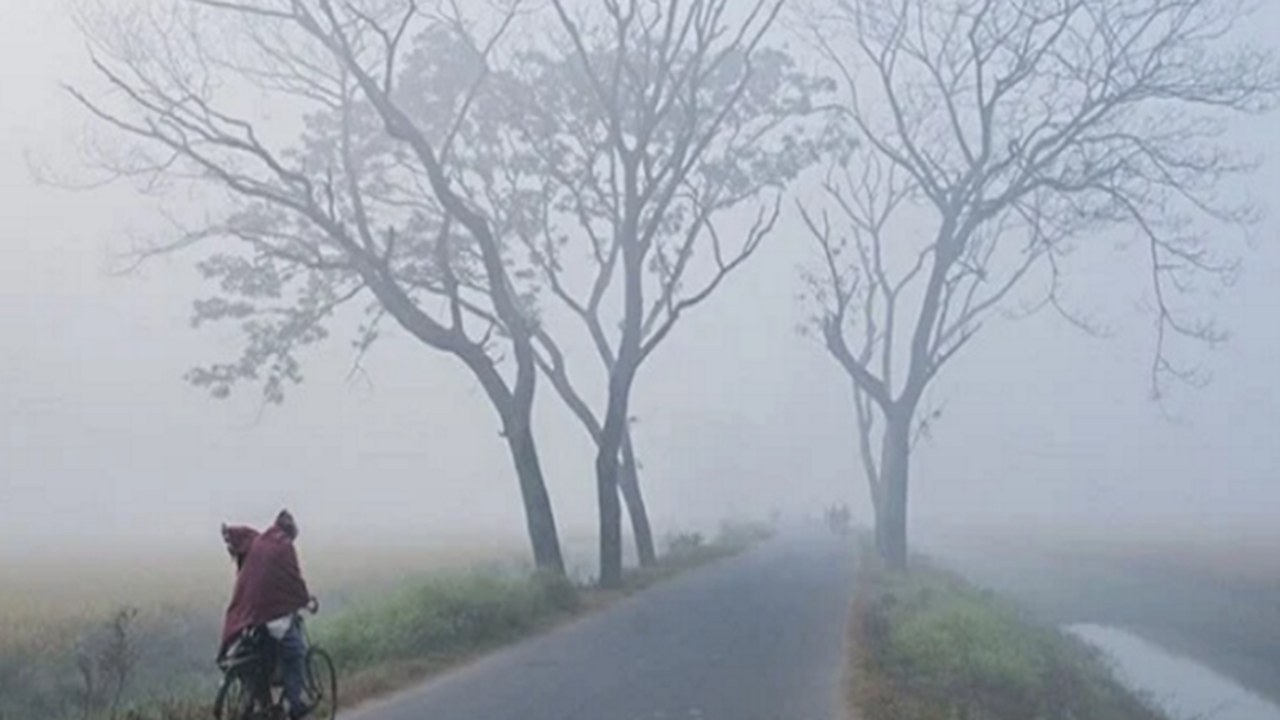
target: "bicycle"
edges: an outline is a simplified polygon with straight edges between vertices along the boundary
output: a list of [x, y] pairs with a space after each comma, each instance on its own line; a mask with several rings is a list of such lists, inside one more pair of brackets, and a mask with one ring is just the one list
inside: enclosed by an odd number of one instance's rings
[[[217, 662], [223, 673], [223, 681], [215, 699], [214, 720], [283, 720], [286, 716], [284, 705], [282, 674], [278, 656], [278, 644], [262, 626], [245, 632]], [[303, 619], [300, 614], [296, 619], [300, 626], [308, 647], [304, 662], [304, 699], [312, 707], [310, 720], [335, 720], [338, 706], [336, 671], [331, 658], [324, 650], [311, 644]], [[307, 609], [314, 615], [317, 609], [314, 603]]]

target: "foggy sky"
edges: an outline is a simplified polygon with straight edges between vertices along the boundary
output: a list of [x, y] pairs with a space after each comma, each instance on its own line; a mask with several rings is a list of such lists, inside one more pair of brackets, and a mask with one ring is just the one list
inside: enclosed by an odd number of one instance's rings
[[[29, 555], [56, 548], [118, 547], [160, 538], [179, 543], [204, 541], [223, 519], [263, 524], [283, 504], [294, 509], [312, 536], [332, 542], [351, 535], [425, 542], [461, 532], [523, 532], [514, 475], [491, 407], [459, 363], [391, 332], [364, 363], [367, 376], [349, 377], [353, 354], [341, 334], [305, 357], [306, 384], [292, 391], [284, 406], [262, 408], [255, 388], [245, 385], [230, 402], [215, 401], [181, 379], [191, 365], [238, 355], [238, 333], [190, 328], [190, 301], [203, 293], [189, 255], [160, 260], [125, 278], [107, 275], [111, 253], [129, 248], [130, 236], [157, 230], [156, 203], [123, 187], [73, 193], [34, 183], [26, 159], [72, 169], [85, 120], [58, 85], [88, 79], [83, 43], [60, 2], [7, 0], [0, 30], [0, 481], [0, 557]], [[1139, 310], [1145, 295], [1122, 254], [1093, 251], [1074, 265], [1069, 294], [1118, 331], [1112, 340], [1090, 339], [1049, 314], [1015, 322], [998, 320], [944, 374], [930, 396], [945, 407], [933, 439], [918, 450], [913, 492], [915, 522], [1038, 518], [1123, 524], [1261, 528], [1280, 506], [1277, 365], [1280, 354], [1279, 214], [1258, 226], [1240, 283], [1212, 306], [1234, 335], [1226, 346], [1201, 356], [1215, 379], [1209, 389], [1179, 391], [1169, 408], [1182, 420], [1170, 420], [1148, 397], [1152, 327]], [[726, 514], [810, 509], [844, 499], [865, 517], [866, 489], [858, 468], [848, 380], [815, 342], [798, 338], [797, 266], [811, 256], [811, 245], [791, 216], [769, 243], [710, 303], [684, 322], [641, 372], [633, 400], [650, 508], [659, 530], [712, 521]], [[540, 383], [538, 434], [555, 510], [566, 533], [594, 528], [593, 450], [546, 382]], [[1250, 183], [1260, 203], [1280, 213], [1280, 135], [1274, 116], [1240, 124], [1241, 143], [1275, 155]], [[1280, 37], [1280, 6], [1269, 3], [1251, 29], [1273, 45]]]

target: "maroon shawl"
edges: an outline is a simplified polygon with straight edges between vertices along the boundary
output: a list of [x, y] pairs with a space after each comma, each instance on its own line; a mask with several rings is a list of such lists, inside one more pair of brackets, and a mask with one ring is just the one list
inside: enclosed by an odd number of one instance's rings
[[220, 653], [225, 651], [232, 640], [244, 630], [296, 612], [308, 605], [310, 594], [302, 575], [293, 543], [284, 530], [276, 525], [262, 533], [246, 527], [230, 527], [224, 529], [224, 539], [239, 568], [232, 597], [226, 613], [220, 648]]

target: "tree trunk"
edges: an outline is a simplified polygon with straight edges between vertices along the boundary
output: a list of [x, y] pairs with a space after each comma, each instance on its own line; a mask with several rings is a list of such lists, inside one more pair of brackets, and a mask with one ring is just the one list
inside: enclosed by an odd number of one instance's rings
[[861, 451], [864, 457], [864, 471], [867, 475], [869, 491], [872, 505], [874, 519], [875, 547], [880, 556], [884, 557], [886, 553], [884, 512], [886, 503], [883, 478], [880, 469], [876, 467], [874, 462], [866, 461], [872, 452], [869, 438], [864, 431]]
[[513, 418], [506, 425], [505, 434], [515, 465], [525, 512], [527, 529], [530, 539], [537, 569], [563, 575], [565, 571], [554, 515], [544, 480], [529, 418]]
[[623, 439], [627, 431], [627, 409], [631, 382], [634, 376], [634, 367], [621, 358], [613, 369], [607, 410], [597, 446], [596, 467], [599, 519], [600, 565], [599, 584], [605, 588], [619, 588], [622, 583], [622, 542], [620, 489], [619, 485], [620, 461]]
[[887, 422], [884, 436], [881, 462], [882, 506], [877, 512], [877, 540], [882, 557], [891, 570], [905, 570], [908, 562], [908, 525], [907, 520], [910, 442], [910, 432], [912, 412], [899, 409], [886, 413]]
[[639, 183], [639, 154], [623, 159], [622, 176], [624, 199], [623, 219], [616, 240], [621, 246], [622, 273], [624, 284], [621, 330], [616, 356], [609, 372], [607, 407], [597, 447], [596, 465], [600, 531], [600, 586], [617, 589], [622, 583], [621, 513], [618, 482], [623, 439], [628, 434], [630, 394], [638, 365], [642, 359], [645, 255], [647, 251], [640, 239], [640, 222], [643, 205]]
[[537, 374], [528, 333], [512, 333], [518, 369], [514, 390], [505, 382], [494, 361], [480, 345], [441, 340], [433, 321], [415, 306], [411, 298], [395, 284], [378, 275], [366, 275], [365, 279], [383, 306], [405, 329], [425, 344], [453, 354], [473, 373], [500, 418], [518, 480], [536, 568], [564, 575], [564, 566], [555, 521], [532, 431], [532, 411]]
[[599, 585], [604, 588], [616, 588], [621, 586], [622, 572], [621, 508], [618, 483], [619, 465], [616, 444], [611, 455], [603, 445], [597, 456], [596, 466], [599, 513], [599, 542], [600, 562]]
[[886, 544], [886, 524], [884, 518], [884, 504], [881, 500], [873, 499], [875, 545], [877, 552], [882, 558], [887, 557]]
[[630, 518], [636, 547], [638, 560], [641, 567], [650, 567], [656, 564], [656, 552], [651, 528], [647, 514], [647, 510], [639, 482], [638, 471], [631, 435], [629, 429], [623, 439], [619, 480], [621, 492], [625, 501]]

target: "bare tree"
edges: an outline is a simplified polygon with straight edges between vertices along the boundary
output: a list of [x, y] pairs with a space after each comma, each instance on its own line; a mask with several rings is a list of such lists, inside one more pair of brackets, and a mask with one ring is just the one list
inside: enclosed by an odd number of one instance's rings
[[[652, 539], [645, 520], [631, 438], [630, 397], [638, 369], [689, 311], [708, 300], [731, 273], [749, 259], [775, 227], [783, 185], [816, 158], [816, 141], [798, 130], [795, 120], [813, 113], [812, 98], [824, 84], [797, 71], [788, 55], [762, 45], [783, 3], [763, 0], [744, 5], [723, 0], [610, 1], [582, 14], [554, 0], [555, 15], [565, 50], [524, 53], [512, 94], [525, 121], [516, 129], [535, 163], [553, 184], [539, 222], [522, 235], [547, 291], [585, 328], [608, 380], [603, 406], [593, 408], [572, 378], [558, 340], [549, 332], [537, 333], [542, 368], [597, 444], [596, 471], [600, 518], [601, 584], [613, 587], [621, 578], [620, 487], [630, 506], [642, 558], [653, 555]], [[736, 212], [749, 215], [741, 230], [725, 231], [726, 216]]]
[[[760, 2], [739, 29], [723, 23], [728, 4], [677, 3], [606, 5], [602, 15], [573, 16], [564, 6], [556, 6], [556, 21], [565, 42], [522, 52], [501, 74], [505, 104], [492, 108], [509, 137], [507, 165], [538, 168], [542, 204], [520, 233], [543, 293], [582, 326], [610, 383], [619, 367], [625, 324], [626, 243], [637, 245], [631, 267], [642, 299], [637, 367], [668, 334], [680, 316], [706, 300], [725, 279], [754, 253], [777, 219], [777, 190], [815, 157], [818, 140], [801, 133], [794, 121], [813, 113], [812, 98], [831, 84], [799, 73], [786, 53], [756, 47], [777, 9]], [[540, 365], [565, 403], [598, 446], [604, 441], [607, 407], [596, 407], [580, 376], [571, 371], [558, 333], [544, 323], [536, 331]], [[629, 510], [640, 563], [652, 564], [656, 554], [639, 480], [629, 418], [623, 424], [617, 453], [618, 486]], [[725, 216], [752, 204], [756, 219], [741, 238], [726, 237], [720, 228]], [[625, 181], [628, 165], [635, 174], [630, 188]], [[626, 231], [629, 212], [636, 229]]]
[[1193, 220], [1240, 225], [1255, 218], [1251, 208], [1217, 193], [1224, 180], [1255, 165], [1220, 146], [1227, 116], [1269, 110], [1277, 99], [1277, 69], [1270, 53], [1230, 46], [1228, 36], [1245, 14], [1244, 3], [1233, 0], [836, 0], [808, 17], [817, 47], [845, 81], [847, 126], [858, 144], [831, 166], [823, 185], [827, 202], [804, 204], [803, 217], [821, 252], [821, 264], [806, 275], [822, 340], [852, 381], [864, 465], [876, 511], [880, 550], [892, 567], [906, 566], [909, 459], [914, 439], [935, 417], [919, 413], [926, 390], [944, 366], [974, 338], [993, 311], [1031, 296], [1089, 330], [1061, 301], [1063, 255], [1083, 241], [1131, 229], [1148, 249], [1149, 265], [1143, 278], [1154, 298], [1153, 393], [1163, 392], [1169, 380], [1202, 381], [1194, 368], [1174, 363], [1168, 349], [1176, 336], [1214, 343], [1223, 338], [1216, 326], [1189, 313], [1197, 282], [1229, 278], [1236, 264], [1210, 245]]
[[71, 93], [96, 119], [136, 141], [126, 151], [102, 156], [99, 162], [119, 176], [140, 179], [147, 188], [178, 181], [222, 190], [227, 211], [146, 252], [146, 256], [198, 246], [214, 248], [199, 269], [219, 286], [219, 295], [196, 305], [196, 321], [239, 320], [247, 341], [240, 359], [195, 370], [189, 379], [225, 396], [237, 381], [263, 381], [267, 400], [279, 402], [287, 384], [301, 381], [298, 352], [323, 339], [345, 305], [363, 301], [368, 315], [355, 342], [362, 352], [376, 339], [383, 318], [390, 318], [418, 342], [457, 358], [474, 376], [497, 412], [515, 466], [536, 566], [563, 573], [559, 541], [533, 434], [531, 415], [538, 373], [533, 342], [537, 320], [506, 239], [527, 194], [525, 178], [517, 173], [508, 184], [493, 184], [494, 140], [470, 113], [485, 92], [491, 55], [518, 12], [513, 4], [489, 28], [468, 20], [451, 4], [427, 11], [414, 2], [299, 0], [179, 0], [151, 11], [101, 16], [87, 25], [95, 47], [95, 65], [109, 89], [96, 98], [74, 88]]

